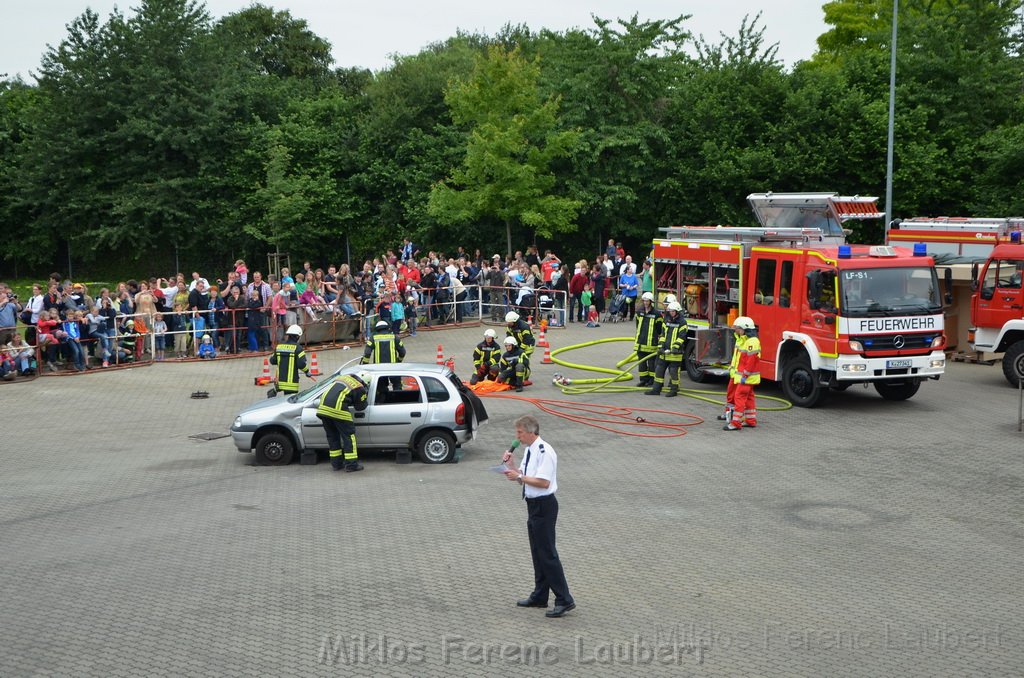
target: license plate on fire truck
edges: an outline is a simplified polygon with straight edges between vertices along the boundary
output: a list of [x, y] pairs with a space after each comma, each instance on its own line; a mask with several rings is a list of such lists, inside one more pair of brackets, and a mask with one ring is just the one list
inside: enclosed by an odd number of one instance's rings
[[912, 359], [891, 359], [886, 361], [886, 369], [909, 368], [912, 366]]

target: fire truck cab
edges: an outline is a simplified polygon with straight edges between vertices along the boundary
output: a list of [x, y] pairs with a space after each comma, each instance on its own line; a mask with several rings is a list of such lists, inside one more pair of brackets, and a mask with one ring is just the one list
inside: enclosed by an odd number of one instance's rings
[[732, 351], [731, 321], [740, 314], [753, 318], [762, 344], [761, 378], [779, 381], [786, 397], [798, 406], [814, 407], [832, 390], [843, 390], [856, 383], [872, 384], [883, 398], [902, 401], [915, 395], [924, 379], [939, 379], [945, 367], [942, 299], [933, 261], [923, 250], [840, 244], [842, 233], [829, 235], [817, 227], [681, 227], [664, 228], [665, 236], [654, 241], [653, 255], [658, 292], [675, 294], [682, 300], [690, 330], [684, 362], [690, 379], [701, 383], [711, 375], [725, 375]]
[[888, 243], [913, 242], [926, 243], [932, 253], [974, 259], [972, 270], [971, 325], [968, 331], [968, 340], [973, 350], [981, 352], [1004, 353], [1002, 367], [1005, 378], [1015, 388], [1024, 378], [1024, 292], [1021, 280], [1024, 269], [1024, 246], [1021, 242], [1021, 232], [1024, 227], [1024, 217], [995, 218], [919, 217], [914, 219], [894, 220], [888, 233]]

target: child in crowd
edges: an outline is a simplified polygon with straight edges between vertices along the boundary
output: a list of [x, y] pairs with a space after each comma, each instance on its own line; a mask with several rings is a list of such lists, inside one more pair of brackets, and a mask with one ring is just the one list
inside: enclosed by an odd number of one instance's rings
[[157, 361], [163, 361], [165, 356], [165, 342], [168, 329], [162, 313], [157, 313], [154, 317], [153, 327], [152, 329], [154, 337], [154, 349]]
[[[0, 351], [0, 379], [6, 381], [10, 381], [14, 379], [17, 373], [17, 367], [13, 355], [5, 348]], [[12, 336], [20, 336], [16, 334]]]
[[406, 320], [410, 336], [417, 336], [416, 327], [417, 329], [418, 313], [417, 299], [415, 295], [411, 295], [407, 297], [406, 304]]
[[57, 371], [56, 361], [60, 338], [56, 333], [62, 332], [59, 328], [59, 311], [55, 308], [51, 308], [49, 312], [41, 311], [37, 325], [37, 342], [41, 351], [45, 351], [48, 369], [52, 372]]
[[587, 322], [586, 327], [600, 327], [599, 320], [599, 314], [595, 305], [590, 305], [589, 310], [587, 316]]
[[133, 362], [136, 356], [135, 351], [137, 341], [140, 335], [135, 330], [135, 324], [134, 320], [128, 319], [120, 329], [118, 340], [114, 353], [118, 363]]
[[247, 285], [248, 281], [248, 270], [245, 263], [241, 258], [235, 262], [235, 271], [238, 275], [242, 285]]
[[198, 350], [198, 357], [201, 359], [212, 359], [216, 358], [216, 351], [211, 336], [208, 334], [204, 334], [201, 339], [201, 343]]
[[7, 352], [13, 361], [18, 374], [21, 376], [29, 376], [36, 373], [35, 352], [32, 347], [25, 343], [20, 334], [14, 333], [11, 340], [7, 345]]
[[593, 290], [590, 282], [586, 282], [584, 286], [580, 299], [582, 308], [587, 309], [591, 308], [591, 306], [593, 299]]
[[69, 370], [73, 362], [74, 369], [80, 372], [85, 371], [85, 360], [83, 350], [81, 343], [81, 326], [76, 317], [77, 314], [69, 314], [69, 318], [61, 324], [61, 329], [65, 335], [62, 343], [69, 365]]
[[95, 355], [102, 360], [102, 367], [109, 367], [109, 360], [111, 356], [109, 348], [109, 340], [106, 329], [106, 317], [100, 313], [100, 309], [94, 306], [86, 317], [88, 324], [88, 337], [95, 341]]
[[400, 334], [406, 316], [404, 304], [398, 294], [394, 294], [392, 297], [390, 312], [390, 319], [392, 326], [392, 332], [396, 335]]

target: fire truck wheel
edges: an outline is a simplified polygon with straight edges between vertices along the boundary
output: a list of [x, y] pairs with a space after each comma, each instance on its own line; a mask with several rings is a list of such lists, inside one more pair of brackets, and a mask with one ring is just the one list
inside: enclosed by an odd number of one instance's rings
[[824, 399], [829, 389], [820, 386], [817, 382], [817, 376], [810, 366], [809, 358], [802, 355], [790, 359], [785, 365], [782, 376], [782, 389], [787, 399], [791, 401], [795, 406], [809, 408], [817, 407]]
[[710, 380], [710, 375], [696, 363], [696, 345], [689, 340], [684, 357], [684, 366], [690, 380], [696, 383], [704, 383]]
[[906, 400], [914, 396], [920, 388], [920, 382], [875, 382], [874, 386], [876, 390], [883, 399], [894, 401], [901, 401]]
[[1012, 387], [1018, 388], [1020, 380], [1024, 380], [1024, 341], [1019, 341], [1007, 347], [1002, 362], [1002, 366], [1005, 377]]

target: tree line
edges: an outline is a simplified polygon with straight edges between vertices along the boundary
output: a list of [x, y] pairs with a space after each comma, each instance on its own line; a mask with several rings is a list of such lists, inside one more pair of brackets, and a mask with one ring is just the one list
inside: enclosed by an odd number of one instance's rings
[[[502, 252], [538, 240], [556, 245], [563, 258], [598, 252], [609, 236], [642, 248], [664, 226], [675, 224], [752, 224], [744, 196], [765, 190], [884, 195], [892, 0], [835, 0], [824, 5], [827, 26], [813, 58], [786, 69], [755, 17], [745, 19], [734, 34], [712, 42], [690, 34], [687, 16], [648, 21], [594, 17], [592, 27], [557, 32], [510, 25], [494, 35], [461, 33], [412, 55], [397, 56], [389, 68], [378, 72], [333, 66], [329, 45], [299, 17], [257, 4], [215, 21], [196, 0], [142, 0], [130, 16], [116, 11], [104, 20], [88, 9], [68, 25], [66, 38], [43, 55], [33, 83], [0, 79], [0, 232], [4, 241], [2, 270], [60, 267], [69, 251], [86, 268], [116, 261], [143, 263], [177, 250], [184, 261], [219, 261], [279, 250], [316, 261], [358, 259], [397, 245], [403, 236], [442, 249], [463, 245]], [[1021, 23], [1020, 1], [903, 0], [898, 25], [894, 216], [1024, 215]], [[878, 242], [883, 225], [872, 223], [854, 233], [861, 242]]]

